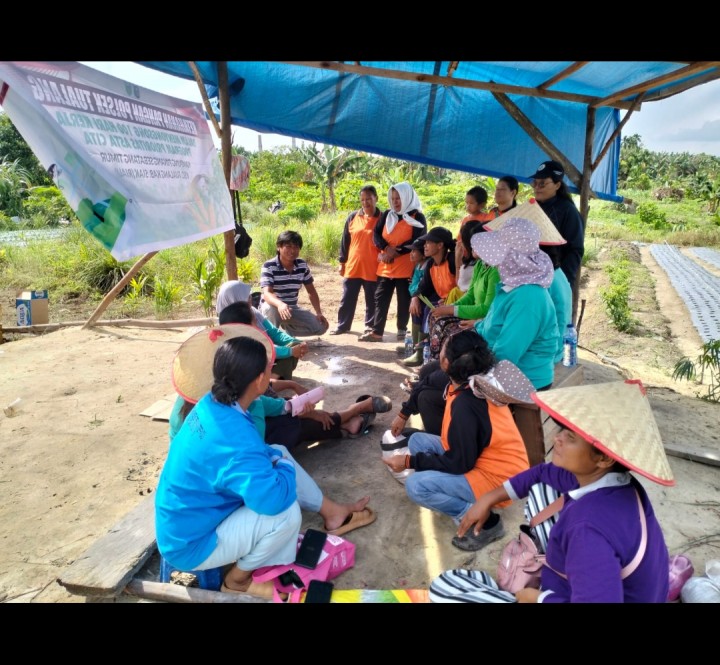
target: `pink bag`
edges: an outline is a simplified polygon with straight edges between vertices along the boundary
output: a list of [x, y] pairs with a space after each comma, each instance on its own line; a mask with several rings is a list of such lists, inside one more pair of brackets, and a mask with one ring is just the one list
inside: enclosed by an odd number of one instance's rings
[[521, 525], [519, 534], [504, 547], [497, 569], [497, 581], [500, 589], [514, 593], [524, 588], [540, 588], [541, 577], [541, 570], [545, 561], [545, 556], [540, 553], [537, 547], [536, 540], [527, 525]]
[[[274, 582], [273, 601], [278, 602], [298, 603], [302, 595], [312, 580], [329, 581], [355, 565], [355, 544], [340, 537], [328, 533], [318, 565], [313, 569], [304, 568], [293, 563], [284, 565], [265, 566], [253, 572], [253, 581], [260, 583], [271, 580]], [[298, 539], [298, 549], [305, 534], [299, 532]], [[287, 600], [283, 600], [279, 593], [288, 594]]]
[[694, 574], [694, 567], [688, 556], [683, 554], [671, 556], [669, 563], [669, 589], [668, 602], [674, 602], [680, 598], [682, 589], [685, 584]]
[[535, 588], [540, 588], [542, 567], [545, 563], [545, 555], [540, 553], [537, 544], [537, 540], [530, 529], [548, 519], [561, 510], [564, 504], [564, 497], [560, 496], [532, 518], [529, 525], [521, 525], [519, 535], [507, 544], [503, 550], [498, 566], [496, 577], [500, 589], [514, 593], [526, 587]]
[[[502, 553], [497, 572], [497, 578], [498, 586], [503, 590], [515, 593], [524, 587], [540, 588], [542, 567], [547, 565], [544, 554], [540, 554], [537, 546], [537, 542], [530, 529], [560, 510], [564, 504], [564, 497], [561, 496], [531, 519], [530, 525], [521, 525], [519, 536], [506, 545]], [[622, 580], [633, 573], [642, 561], [647, 546], [647, 532], [646, 519], [640, 496], [636, 490], [636, 496], [641, 526], [641, 540], [639, 548], [632, 561], [620, 570]], [[554, 571], [563, 578], [568, 579], [564, 574]]]

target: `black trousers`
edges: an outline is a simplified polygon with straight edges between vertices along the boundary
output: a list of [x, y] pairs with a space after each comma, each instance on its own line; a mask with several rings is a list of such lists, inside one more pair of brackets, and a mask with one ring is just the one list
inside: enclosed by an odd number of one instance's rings
[[[425, 386], [418, 396], [417, 401], [419, 413], [423, 422], [424, 431], [431, 434], [441, 435], [442, 423], [444, 415], [446, 403], [444, 396], [445, 388], [450, 379], [447, 376], [447, 382], [443, 381], [439, 382], [435, 385], [431, 385]], [[421, 367], [419, 372], [419, 376], [421, 380], [441, 368], [440, 367], [439, 361], [431, 361]]]
[[320, 422], [307, 418], [298, 418], [288, 414], [266, 417], [265, 441], [269, 444], [275, 443], [283, 445], [290, 450], [302, 443], [311, 443], [317, 441], [342, 438], [341, 419], [337, 412], [332, 412], [333, 425], [330, 429], [324, 430]]
[[380, 336], [384, 334], [388, 314], [393, 292], [397, 290], [397, 331], [407, 330], [410, 314], [410, 307], [411, 297], [409, 291], [410, 278], [394, 278], [378, 277], [375, 293], [375, 317], [373, 325], [373, 333]]
[[347, 331], [351, 329], [355, 313], [360, 290], [362, 288], [364, 292], [365, 304], [365, 313], [364, 324], [366, 329], [373, 326], [376, 307], [375, 302], [375, 294], [377, 282], [364, 280], [359, 278], [344, 278], [343, 283], [343, 292], [338, 313], [338, 318], [337, 329], [343, 331]]

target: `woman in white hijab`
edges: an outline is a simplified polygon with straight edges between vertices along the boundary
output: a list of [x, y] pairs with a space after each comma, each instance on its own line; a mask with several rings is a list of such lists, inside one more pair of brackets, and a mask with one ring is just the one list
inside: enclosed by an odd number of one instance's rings
[[410, 256], [413, 242], [426, 233], [427, 225], [420, 201], [413, 187], [407, 181], [392, 185], [388, 193], [389, 209], [382, 214], [375, 227], [373, 241], [380, 251], [378, 257], [377, 284], [375, 294], [375, 316], [371, 330], [360, 337], [359, 341], [382, 342], [393, 292], [397, 290], [397, 340], [404, 340], [410, 316], [410, 301], [409, 285], [414, 269]]
[[272, 372], [274, 377], [288, 381], [292, 380], [293, 372], [297, 366], [299, 359], [303, 358], [308, 350], [308, 344], [290, 335], [283, 330], [275, 326], [262, 315], [259, 310], [252, 306], [251, 285], [239, 280], [230, 280], [225, 282], [220, 286], [216, 301], [216, 311], [219, 317], [222, 310], [236, 302], [247, 302], [251, 305], [258, 327], [266, 332], [275, 345], [276, 359]]

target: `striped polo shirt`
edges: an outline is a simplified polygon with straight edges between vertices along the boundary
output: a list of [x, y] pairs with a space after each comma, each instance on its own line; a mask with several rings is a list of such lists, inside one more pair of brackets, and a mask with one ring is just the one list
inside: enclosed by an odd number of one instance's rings
[[300, 258], [295, 259], [292, 272], [288, 272], [283, 266], [278, 255], [272, 259], [267, 261], [262, 265], [260, 287], [272, 287], [276, 296], [289, 306], [296, 306], [298, 302], [298, 295], [302, 285], [313, 283], [313, 278], [309, 267], [304, 259]]

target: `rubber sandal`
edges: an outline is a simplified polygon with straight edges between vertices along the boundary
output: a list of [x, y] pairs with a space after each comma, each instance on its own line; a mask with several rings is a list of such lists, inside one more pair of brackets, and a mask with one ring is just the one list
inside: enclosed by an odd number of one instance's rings
[[326, 530], [328, 534], [339, 536], [361, 527], [366, 526], [374, 522], [376, 518], [376, 513], [367, 506], [363, 510], [351, 513], [341, 526], [332, 530]]
[[240, 591], [228, 588], [223, 582], [220, 591], [224, 593], [229, 593], [249, 595], [265, 599], [272, 600], [273, 596], [274, 583], [271, 581], [261, 583], [257, 583], [252, 581], [246, 591]]
[[384, 396], [373, 396], [372, 399], [373, 412], [377, 414], [378, 413], [384, 413], [388, 412], [392, 410], [393, 406], [392, 400], [388, 397], [383, 395]]
[[383, 342], [383, 336], [377, 336], [373, 333], [369, 332], [364, 334], [359, 337], [359, 341], [376, 342]]
[[348, 439], [355, 439], [365, 435], [368, 433], [369, 428], [374, 420], [376, 414], [372, 413], [364, 413], [359, 416], [363, 419], [360, 427], [356, 433], [352, 433], [348, 431], [346, 435]]
[[356, 403], [372, 398], [373, 415], [379, 413], [385, 413], [391, 410], [393, 406], [392, 401], [388, 396], [373, 396], [366, 394], [367, 395], [362, 395], [356, 399]]

